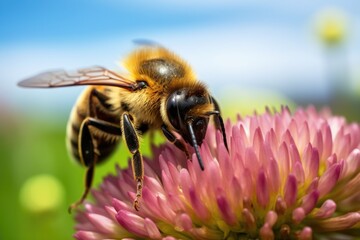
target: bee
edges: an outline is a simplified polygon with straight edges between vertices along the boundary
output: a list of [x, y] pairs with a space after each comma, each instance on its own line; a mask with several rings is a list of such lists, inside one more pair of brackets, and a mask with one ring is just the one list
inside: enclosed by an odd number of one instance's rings
[[22, 87], [47, 88], [88, 85], [78, 98], [71, 112], [67, 126], [67, 148], [71, 156], [87, 169], [85, 177], [85, 189], [80, 199], [69, 207], [69, 212], [83, 202], [88, 194], [92, 184], [96, 164], [105, 160], [114, 150], [122, 138], [133, 157], [131, 161], [134, 179], [136, 183], [136, 195], [132, 205], [139, 211], [142, 194], [144, 171], [143, 158], [139, 149], [140, 145], [139, 140], [141, 136], [149, 130], [161, 130], [168, 141], [185, 153], [189, 160], [188, 144], [194, 149], [200, 168], [204, 171], [204, 166], [199, 150], [206, 133], [210, 116], [214, 116], [215, 127], [221, 131], [225, 147], [228, 148], [223, 120], [220, 113], [219, 105], [203, 83], [198, 80], [190, 66], [181, 58], [162, 46], [142, 46], [132, 52], [124, 59], [123, 64], [128, 73], [122, 74], [97, 66], [82, 69], [72, 72], [67, 72], [62, 70], [45, 72], [21, 81], [17, 84]]

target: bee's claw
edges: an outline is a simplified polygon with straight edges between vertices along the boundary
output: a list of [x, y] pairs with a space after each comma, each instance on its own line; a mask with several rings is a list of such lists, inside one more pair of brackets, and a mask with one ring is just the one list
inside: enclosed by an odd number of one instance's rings
[[68, 213], [71, 214], [73, 209], [75, 209], [80, 205], [81, 205], [83, 201], [79, 201], [77, 202], [76, 202], [72, 204], [68, 207]]
[[136, 196], [134, 201], [133, 206], [136, 211], [139, 211], [140, 209], [140, 200], [142, 196], [142, 179], [140, 178], [138, 179], [137, 180], [137, 189]]
[[140, 202], [138, 198], [137, 197], [134, 201], [133, 206], [136, 211], [139, 211], [140, 209]]

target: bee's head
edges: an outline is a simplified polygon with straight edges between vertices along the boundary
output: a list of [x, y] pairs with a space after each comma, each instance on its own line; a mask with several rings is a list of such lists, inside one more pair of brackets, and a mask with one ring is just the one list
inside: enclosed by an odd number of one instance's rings
[[182, 88], [175, 91], [167, 98], [166, 105], [166, 114], [170, 123], [177, 133], [179, 133], [186, 142], [190, 144], [194, 148], [198, 158], [200, 166], [203, 169], [204, 168], [202, 163], [198, 148], [202, 143], [205, 137], [210, 115], [215, 113], [211, 96], [205, 90], [201, 89]]

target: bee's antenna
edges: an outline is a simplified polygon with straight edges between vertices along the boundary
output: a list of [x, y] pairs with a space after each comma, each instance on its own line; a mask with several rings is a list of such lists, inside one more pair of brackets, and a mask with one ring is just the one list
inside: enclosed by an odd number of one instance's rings
[[202, 160], [199, 150], [199, 149], [196, 139], [193, 129], [192, 125], [192, 121], [188, 121], [187, 126], [188, 124], [188, 129], [190, 134], [193, 146], [194, 147], [201, 170], [204, 170], [204, 166]]
[[227, 150], [228, 151], [229, 151], [227, 141], [225, 129], [224, 123], [222, 118], [220, 114], [220, 113], [216, 115], [220, 124], [220, 126], [223, 137], [224, 144]]

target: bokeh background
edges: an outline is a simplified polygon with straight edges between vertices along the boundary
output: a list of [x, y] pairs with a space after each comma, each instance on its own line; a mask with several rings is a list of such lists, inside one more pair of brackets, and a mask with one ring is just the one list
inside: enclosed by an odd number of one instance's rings
[[[206, 83], [221, 104], [225, 116], [233, 118], [238, 113], [245, 115], [255, 111], [262, 112], [266, 106], [277, 109], [282, 105], [288, 105], [292, 108], [301, 105], [330, 106], [333, 112], [345, 115], [349, 121], [360, 121], [360, 3], [356, 1], [280, 1], [244, 0], [173, 1], [157, 0], [148, 1], [82, 0], [45, 1], [37, 0], [1, 0], [0, 5], [0, 227], [0, 239], [70, 239], [74, 231], [73, 217], [67, 213], [67, 206], [79, 198], [83, 190], [84, 169], [68, 159], [65, 146], [65, 126], [71, 108], [82, 88], [78, 87], [59, 89], [21, 89], [15, 85], [18, 81], [45, 70], [62, 68], [71, 69], [95, 65], [100, 65], [113, 69], [120, 69], [119, 60], [134, 48], [133, 39], [149, 39], [168, 47], [186, 59], [194, 68], [199, 78]], [[129, 155], [123, 145], [111, 159], [96, 169], [95, 187], [104, 176], [114, 171], [115, 164], [125, 167]], [[145, 137], [143, 150], [147, 155], [151, 154]]]

